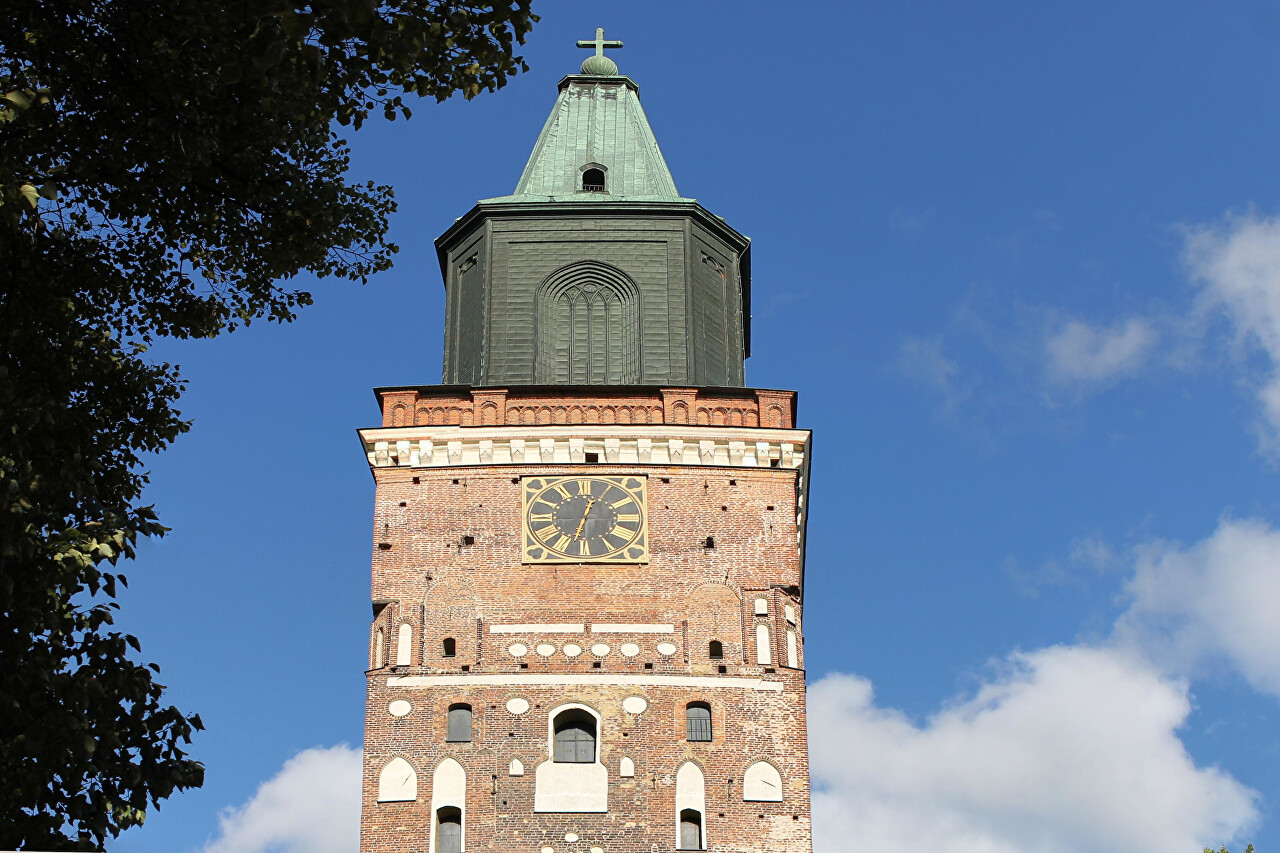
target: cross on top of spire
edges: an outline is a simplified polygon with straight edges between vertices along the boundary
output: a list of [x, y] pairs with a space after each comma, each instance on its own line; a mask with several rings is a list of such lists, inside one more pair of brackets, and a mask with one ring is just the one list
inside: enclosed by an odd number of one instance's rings
[[580, 73], [597, 76], [613, 76], [618, 74], [617, 64], [604, 54], [605, 48], [623, 48], [623, 42], [619, 40], [605, 40], [603, 28], [597, 28], [595, 38], [590, 40], [578, 40], [576, 45], [580, 48], [594, 48], [594, 55], [587, 58], [582, 64]]

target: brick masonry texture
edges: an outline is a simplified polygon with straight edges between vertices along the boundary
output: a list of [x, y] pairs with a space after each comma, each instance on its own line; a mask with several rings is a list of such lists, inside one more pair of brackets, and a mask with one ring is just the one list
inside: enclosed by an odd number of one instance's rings
[[[801, 602], [802, 573], [796, 527], [797, 469], [732, 469], [696, 466], [577, 464], [377, 469], [371, 588], [376, 613], [369, 638], [383, 637], [382, 666], [368, 672], [361, 853], [428, 851], [432, 829], [432, 773], [449, 756], [466, 771], [465, 833], [466, 851], [650, 852], [676, 849], [675, 773], [688, 760], [700, 766], [705, 780], [704, 849], [726, 853], [806, 852], [811, 849]], [[521, 565], [521, 476], [620, 474], [647, 476], [651, 562], [643, 565]], [[549, 712], [566, 702], [583, 704], [600, 715], [599, 756], [609, 776], [607, 813], [534, 813], [536, 767], [549, 760]], [[380, 771], [395, 756], [407, 760], [417, 773], [417, 800], [377, 803]], [[778, 768], [784, 785], [782, 802], [743, 802], [742, 781], [748, 765], [764, 760]], [[475, 714], [470, 743], [445, 743], [446, 711], [454, 703], [467, 703]], [[686, 741], [685, 706], [705, 701], [712, 710], [713, 741]], [[415, 389], [409, 411], [420, 399], [454, 399], [461, 405], [479, 402], [470, 391]], [[672, 625], [672, 632], [592, 633], [592, 625]], [[395, 666], [400, 623], [413, 626], [408, 666]], [[769, 629], [771, 663], [757, 662], [756, 626]], [[611, 399], [564, 391], [562, 402], [589, 407]], [[787, 631], [801, 641], [797, 667], [788, 667]], [[533, 627], [564, 623], [584, 626], [583, 633], [550, 633]], [[638, 696], [648, 703], [641, 714], [627, 712], [622, 700]], [[395, 718], [387, 710], [394, 699], [411, 703], [409, 714]], [[529, 710], [517, 715], [506, 708], [512, 698], [527, 699]], [[778, 392], [790, 427], [793, 397], [787, 392]], [[623, 757], [634, 761], [635, 777], [619, 775]], [[531, 625], [522, 633], [496, 633], [493, 627]], [[709, 657], [711, 640], [723, 643], [723, 659]], [[508, 775], [513, 758], [523, 763], [524, 776]], [[444, 639], [454, 639], [457, 655], [444, 657]], [[633, 658], [620, 653], [626, 643], [640, 647]], [[757, 598], [767, 601], [766, 615], [755, 615]], [[576, 676], [565, 685], [545, 682], [561, 676]], [[565, 654], [566, 643], [583, 649], [576, 657]], [[514, 643], [528, 648], [522, 657], [511, 654]], [[620, 677], [647, 679], [647, 683], [620, 683]], [[592, 654], [597, 643], [610, 647], [604, 655]], [[672, 644], [675, 652], [662, 655], [659, 644]]]

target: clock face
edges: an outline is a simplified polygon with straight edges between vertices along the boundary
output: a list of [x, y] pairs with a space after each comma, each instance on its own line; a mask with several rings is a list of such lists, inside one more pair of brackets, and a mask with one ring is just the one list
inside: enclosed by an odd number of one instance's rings
[[645, 478], [640, 476], [557, 476], [523, 478], [524, 540], [523, 563], [585, 563], [589, 562], [648, 563]]

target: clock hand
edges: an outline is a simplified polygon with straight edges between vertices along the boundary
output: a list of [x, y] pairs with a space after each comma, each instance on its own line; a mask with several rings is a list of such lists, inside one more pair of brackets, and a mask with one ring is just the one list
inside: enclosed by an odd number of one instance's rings
[[588, 515], [593, 505], [598, 499], [596, 498], [589, 499], [583, 515], [575, 532], [574, 539], [581, 539], [581, 533]]

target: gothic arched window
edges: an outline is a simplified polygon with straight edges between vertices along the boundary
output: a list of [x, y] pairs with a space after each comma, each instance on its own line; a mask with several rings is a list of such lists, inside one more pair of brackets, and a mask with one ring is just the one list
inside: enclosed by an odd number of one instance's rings
[[569, 265], [552, 274], [540, 287], [537, 295], [536, 334], [536, 380], [544, 384], [638, 384], [640, 380], [639, 292], [634, 282], [621, 270], [601, 262], [587, 261]]
[[455, 807], [444, 807], [437, 810], [437, 834], [436, 853], [462, 853], [462, 817], [461, 810]]
[[604, 192], [606, 189], [606, 182], [604, 169], [599, 168], [588, 168], [582, 174], [582, 190], [588, 192]]

